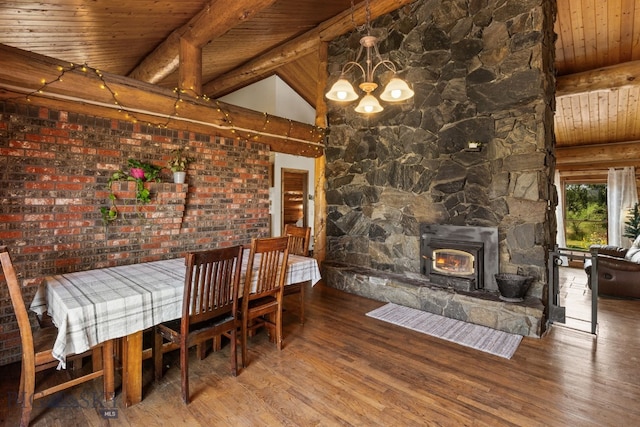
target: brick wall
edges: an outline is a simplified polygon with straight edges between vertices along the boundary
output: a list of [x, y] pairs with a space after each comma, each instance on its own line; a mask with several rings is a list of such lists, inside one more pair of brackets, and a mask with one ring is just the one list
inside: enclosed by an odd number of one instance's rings
[[[253, 237], [268, 235], [268, 147], [258, 143], [156, 127], [9, 102], [0, 102], [0, 244], [8, 246], [17, 271], [23, 281], [25, 301], [29, 304], [38, 285], [46, 275], [124, 264], [179, 257], [186, 251], [222, 245], [245, 244]], [[149, 205], [135, 205], [135, 182], [115, 182], [113, 188], [119, 213], [119, 218], [105, 226], [99, 208], [109, 205], [107, 181], [115, 170], [126, 169], [127, 159], [131, 158], [164, 167], [172, 149], [189, 146], [189, 156], [195, 159], [188, 167], [186, 184], [173, 184], [170, 171], [163, 169], [161, 182], [145, 184], [153, 196]], [[0, 274], [0, 366], [20, 359], [19, 332], [4, 279]]]

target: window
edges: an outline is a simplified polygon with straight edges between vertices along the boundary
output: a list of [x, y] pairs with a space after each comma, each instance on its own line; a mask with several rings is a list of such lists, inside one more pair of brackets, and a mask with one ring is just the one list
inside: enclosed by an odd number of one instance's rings
[[608, 223], [607, 216], [607, 184], [567, 184], [565, 188], [565, 232], [567, 248], [587, 250], [591, 244], [606, 244]]

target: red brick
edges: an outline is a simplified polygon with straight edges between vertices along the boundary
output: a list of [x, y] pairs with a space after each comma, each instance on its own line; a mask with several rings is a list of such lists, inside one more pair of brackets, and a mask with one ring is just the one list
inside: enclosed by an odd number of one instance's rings
[[52, 152], [28, 150], [25, 150], [25, 156], [30, 157], [38, 158], [55, 159], [56, 155], [56, 154]]
[[21, 149], [13, 149], [1, 148], [0, 146], [0, 155], [4, 156], [19, 157], [25, 157], [25, 150]]
[[[98, 148], [95, 153], [100, 156], [120, 157], [123, 154], [118, 150], [111, 150]], [[107, 169], [114, 170], [110, 168], [109, 168]]]
[[18, 239], [22, 239], [23, 235], [22, 231], [0, 231], [0, 239], [4, 240], [3, 244], [7, 243], [8, 240]]
[[96, 149], [92, 148], [81, 147], [77, 147], [73, 146], [70, 150], [72, 153], [90, 155], [95, 155], [97, 151]]
[[48, 182], [25, 182], [24, 186], [25, 186], [26, 189], [33, 190], [53, 190], [55, 187], [54, 183]]
[[21, 251], [23, 254], [34, 253], [44, 253], [49, 252], [53, 250], [53, 246], [49, 245], [44, 245], [42, 246], [27, 246], [22, 248]]
[[26, 134], [25, 137], [27, 140], [37, 142], [51, 143], [55, 143], [56, 141], [55, 137], [37, 134]]
[[21, 214], [0, 214], [0, 223], [20, 222], [24, 220], [24, 216]]
[[55, 173], [55, 168], [49, 167], [45, 167], [29, 165], [25, 167], [25, 171], [28, 173], [32, 173], [41, 175], [46, 174], [51, 174]]
[[50, 135], [59, 137], [61, 137], [57, 139], [57, 142], [62, 143], [66, 140], [60, 138], [68, 138], [69, 134], [68, 130], [64, 129], [52, 128], [42, 128], [41, 130], [41, 134], [44, 135]]
[[75, 191], [79, 191], [83, 189], [84, 185], [80, 183], [59, 183], [54, 187], [59, 190]]
[[75, 265], [80, 263], [82, 261], [78, 258], [60, 258], [54, 261], [54, 263], [56, 267], [62, 267]]
[[35, 205], [50, 206], [54, 205], [55, 201], [53, 198], [25, 198], [23, 202], [27, 205]]
[[65, 212], [61, 213], [56, 213], [54, 218], [58, 221], [63, 221], [78, 220], [82, 219], [82, 214], [80, 213], [70, 213]]

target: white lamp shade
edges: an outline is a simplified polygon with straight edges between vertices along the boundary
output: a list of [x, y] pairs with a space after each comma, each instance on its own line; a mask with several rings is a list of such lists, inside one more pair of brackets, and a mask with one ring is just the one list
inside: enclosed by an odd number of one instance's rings
[[414, 96], [414, 91], [410, 89], [407, 83], [400, 78], [394, 77], [389, 81], [380, 97], [383, 101], [390, 102], [398, 102], [406, 100]]
[[370, 113], [376, 113], [382, 111], [383, 107], [379, 103], [377, 99], [371, 94], [366, 94], [362, 99], [358, 105], [355, 109], [356, 112], [361, 113], [369, 114]]
[[326, 94], [327, 98], [333, 101], [343, 102], [347, 102], [357, 100], [358, 96], [353, 87], [346, 79], [341, 78], [334, 83], [330, 90]]

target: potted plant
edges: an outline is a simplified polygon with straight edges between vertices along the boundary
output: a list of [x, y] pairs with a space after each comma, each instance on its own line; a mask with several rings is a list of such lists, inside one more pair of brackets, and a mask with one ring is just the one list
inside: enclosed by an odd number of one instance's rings
[[185, 183], [186, 171], [188, 165], [193, 159], [185, 155], [185, 149], [179, 148], [172, 151], [172, 156], [169, 160], [167, 164], [169, 168], [173, 173], [174, 179], [174, 183]]

